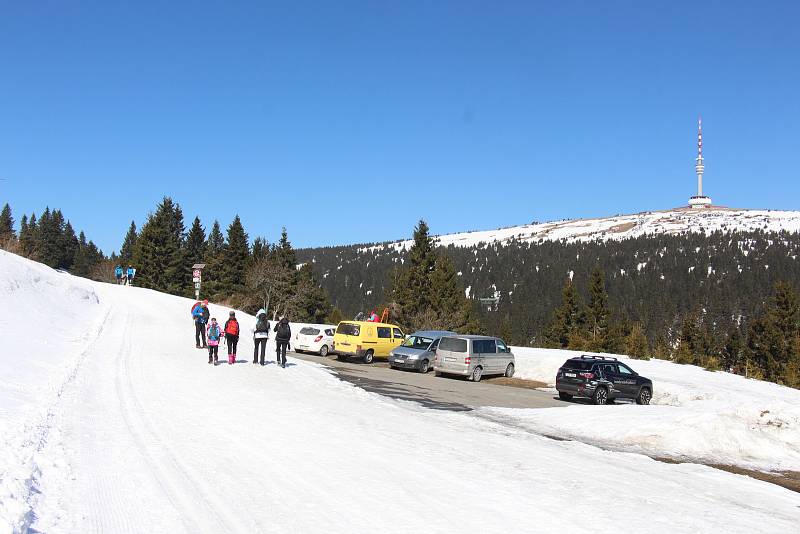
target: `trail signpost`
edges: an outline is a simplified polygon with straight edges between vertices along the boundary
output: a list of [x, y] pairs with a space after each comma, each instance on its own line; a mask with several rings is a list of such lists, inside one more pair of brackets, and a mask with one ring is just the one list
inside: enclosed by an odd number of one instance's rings
[[192, 278], [194, 283], [195, 293], [195, 297], [198, 301], [200, 297], [201, 280], [202, 276], [202, 270], [205, 266], [205, 264], [194, 264], [192, 267]]

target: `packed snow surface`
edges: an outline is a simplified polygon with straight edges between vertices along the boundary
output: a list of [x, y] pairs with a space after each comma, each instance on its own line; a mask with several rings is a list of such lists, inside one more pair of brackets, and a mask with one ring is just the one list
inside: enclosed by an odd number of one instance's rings
[[[191, 301], [147, 290], [87, 282], [0, 251], [0, 333], [5, 342], [0, 391], [2, 446], [0, 453], [0, 532], [93, 533], [154, 532], [189, 533], [317, 532], [332, 533], [389, 532], [557, 532], [596, 529], [598, 525], [618, 524], [623, 513], [627, 530], [646, 532], [791, 532], [800, 521], [800, 496], [779, 486], [695, 464], [667, 464], [640, 454], [604, 450], [584, 443], [551, 440], [495, 413], [438, 411], [372, 394], [338, 379], [323, 367], [290, 358], [286, 369], [250, 365], [252, 317], [239, 313], [243, 333], [237, 365], [208, 366], [206, 352], [194, 348]], [[212, 305], [212, 314], [224, 320], [229, 310]]]
[[[762, 230], [772, 232], [785, 231], [800, 232], [800, 211], [755, 210], [713, 207], [704, 209], [683, 208], [590, 219], [579, 219], [530, 224], [486, 231], [475, 231], [436, 236], [437, 242], [442, 246], [472, 247], [481, 244], [505, 244], [511, 241], [528, 242], [567, 240], [566, 242], [604, 240], [620, 240], [648, 235], [744, 231]], [[389, 247], [400, 250], [409, 248], [414, 241], [408, 240], [367, 247], [373, 251]]]
[[[680, 365], [661, 360], [635, 360], [618, 354], [616, 357], [637, 372], [653, 381], [653, 397], [650, 405], [621, 404], [609, 410], [607, 406], [573, 405], [565, 409], [507, 410], [493, 408], [488, 411], [514, 419], [526, 428], [547, 434], [563, 436], [620, 450], [644, 453], [653, 456], [715, 464], [723, 464], [763, 470], [800, 471], [800, 390], [724, 372], [712, 372], [692, 365]], [[515, 347], [516, 377], [542, 381], [554, 387], [557, 370], [569, 358], [587, 354], [573, 351]]]

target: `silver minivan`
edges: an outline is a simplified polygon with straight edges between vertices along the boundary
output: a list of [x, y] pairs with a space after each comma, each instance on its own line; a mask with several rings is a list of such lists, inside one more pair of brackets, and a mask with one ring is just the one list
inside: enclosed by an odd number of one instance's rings
[[446, 374], [465, 376], [477, 383], [485, 375], [503, 375], [509, 378], [513, 376], [515, 368], [515, 357], [504, 341], [495, 337], [467, 335], [442, 337], [436, 350], [434, 361], [434, 370], [437, 377]]

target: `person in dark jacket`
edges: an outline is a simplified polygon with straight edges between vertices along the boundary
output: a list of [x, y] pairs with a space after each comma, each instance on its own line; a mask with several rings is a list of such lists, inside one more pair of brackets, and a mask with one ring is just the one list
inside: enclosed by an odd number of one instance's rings
[[260, 346], [260, 365], [265, 365], [265, 354], [267, 342], [269, 338], [270, 326], [270, 322], [268, 321], [266, 311], [262, 308], [256, 313], [257, 321], [255, 327], [253, 330], [254, 342], [253, 364], [259, 363], [258, 356]]
[[239, 324], [235, 316], [235, 311], [229, 311], [229, 317], [224, 326], [224, 334], [226, 343], [228, 350], [228, 363], [231, 365], [236, 362], [236, 353], [239, 336]]
[[196, 328], [195, 330], [196, 348], [207, 348], [206, 341], [206, 326], [210, 316], [210, 312], [208, 308], [208, 301], [204, 300], [203, 302], [197, 302], [192, 309], [192, 316], [194, 320]]
[[291, 337], [291, 329], [287, 318], [283, 317], [276, 325], [274, 329], [276, 333], [276, 359], [278, 364], [283, 368], [285, 368], [286, 360], [286, 353]]

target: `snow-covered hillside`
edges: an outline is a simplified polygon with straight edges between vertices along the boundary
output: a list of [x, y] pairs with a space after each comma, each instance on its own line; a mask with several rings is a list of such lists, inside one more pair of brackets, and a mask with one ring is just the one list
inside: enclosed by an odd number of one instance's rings
[[[684, 208], [592, 219], [580, 219], [530, 224], [494, 230], [467, 232], [438, 236], [437, 241], [443, 246], [471, 247], [481, 243], [504, 243], [514, 240], [521, 242], [536, 242], [542, 240], [556, 241], [563, 240], [569, 241], [618, 240], [648, 235], [694, 233], [701, 233], [762, 230], [772, 232], [782, 231], [800, 232], [800, 211], [752, 210], [714, 207], [707, 209], [694, 209]], [[412, 241], [408, 240], [365, 248], [376, 250], [391, 246], [399, 250], [410, 246]]]
[[[551, 440], [524, 426], [528, 411], [506, 417], [480, 412], [437, 411], [370, 393], [337, 379], [326, 368], [291, 358], [287, 369], [247, 364], [253, 343], [243, 336], [237, 365], [208, 366], [205, 352], [195, 349], [189, 301], [148, 290], [95, 283], [61, 274], [35, 263], [0, 251], [0, 337], [4, 342], [0, 389], [0, 533], [237, 532], [554, 532], [592, 529], [617, 523], [623, 513], [626, 529], [648, 532], [790, 532], [800, 523], [800, 495], [775, 485], [694, 464], [665, 464], [643, 455], [603, 450], [583, 443]], [[239, 313], [244, 333], [254, 325], [253, 318]], [[229, 310], [212, 305], [212, 314], [223, 319]], [[565, 415], [585, 407], [563, 409]]]

